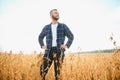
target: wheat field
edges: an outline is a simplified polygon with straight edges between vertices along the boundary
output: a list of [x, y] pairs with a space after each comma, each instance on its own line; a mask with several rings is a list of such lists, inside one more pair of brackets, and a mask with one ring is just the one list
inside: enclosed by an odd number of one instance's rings
[[[64, 80], [120, 80], [120, 51], [117, 50], [112, 53], [90, 53], [80, 54], [82, 53], [76, 54], [66, 54], [65, 57], [63, 65], [62, 63], [61, 75], [61, 79]], [[39, 73], [40, 64], [42, 63], [42, 58], [43, 54], [39, 53], [41, 54], [32, 53], [34, 54], [25, 54], [21, 52], [19, 54], [15, 54], [12, 52], [0, 52], [0, 80], [41, 80]], [[47, 76], [46, 77], [47, 80], [54, 80], [54, 70], [53, 65], [52, 65], [48, 72]]]

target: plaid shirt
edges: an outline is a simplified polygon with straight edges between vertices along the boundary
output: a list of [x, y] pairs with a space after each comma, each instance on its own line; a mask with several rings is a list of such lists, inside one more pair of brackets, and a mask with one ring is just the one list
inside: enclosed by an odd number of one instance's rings
[[[56, 39], [57, 43], [57, 47], [59, 52], [60, 50], [60, 45], [64, 44], [65, 38], [66, 35], [68, 39], [68, 40], [66, 44], [65, 45], [69, 48], [73, 41], [74, 37], [72, 33], [68, 27], [66, 27], [68, 26], [62, 23], [58, 23], [57, 30], [57, 41]], [[39, 36], [39, 43], [41, 47], [44, 46], [44, 42], [43, 41], [44, 37], [46, 37], [46, 40], [47, 50], [44, 51], [46, 52], [44, 53], [49, 54], [49, 52], [52, 46], [52, 37], [51, 24], [49, 24], [45, 26], [42, 30], [42, 31]]]

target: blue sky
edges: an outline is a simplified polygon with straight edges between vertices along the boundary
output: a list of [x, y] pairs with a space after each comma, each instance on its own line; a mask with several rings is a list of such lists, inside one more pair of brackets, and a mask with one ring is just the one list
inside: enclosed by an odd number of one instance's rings
[[120, 0], [102, 0], [103, 3], [106, 3], [104, 4], [114, 9], [115, 8], [119, 6], [120, 6]]
[[15, 0], [0, 0], [0, 10], [1, 12], [4, 8], [4, 6], [5, 8], [7, 4], [11, 4], [10, 5], [14, 4]]
[[[114, 9], [116, 7], [120, 6], [120, 0], [97, 0], [109, 7], [113, 8]], [[0, 9], [1, 11], [3, 7], [5, 7], [4, 3], [5, 4], [16, 4], [14, 3], [18, 0], [0, 0]], [[91, 0], [91, 1], [92, 1], [93, 0]]]
[[[114, 47], [110, 41], [109, 42], [109, 37], [112, 32], [114, 33], [115, 40], [117, 41], [118, 46], [120, 46], [120, 36], [119, 38], [120, 32], [119, 34], [120, 26], [120, 0], [80, 0], [72, 1], [68, 0], [64, 1], [58, 0], [43, 0], [45, 1], [37, 0], [0, 0], [0, 48], [4, 51], [8, 51], [12, 49], [12, 50], [16, 52], [21, 50], [26, 52], [30, 52], [34, 50], [40, 51], [44, 51], [40, 48], [38, 41], [38, 36], [42, 29], [46, 24], [50, 23], [49, 11], [54, 8], [58, 9], [60, 13], [60, 19], [59, 21], [67, 24], [74, 34], [75, 38], [75, 39], [70, 49], [66, 50], [69, 51], [79, 51], [78, 48], [79, 46], [81, 49], [81, 51], [86, 51], [100, 49], [112, 48]], [[73, 5], [75, 6], [70, 6]]]

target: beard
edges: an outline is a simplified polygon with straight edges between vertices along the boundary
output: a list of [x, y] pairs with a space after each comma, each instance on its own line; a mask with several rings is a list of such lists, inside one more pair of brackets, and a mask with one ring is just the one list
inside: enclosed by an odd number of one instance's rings
[[52, 19], [56, 20], [56, 21], [60, 19], [58, 18], [57, 18], [53, 16], [52, 15]]

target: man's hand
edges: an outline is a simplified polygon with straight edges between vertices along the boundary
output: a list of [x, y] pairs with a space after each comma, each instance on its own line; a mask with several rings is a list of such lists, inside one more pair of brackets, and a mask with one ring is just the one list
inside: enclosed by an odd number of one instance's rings
[[61, 45], [60, 48], [63, 49], [67, 48], [67, 46], [65, 45]]
[[48, 48], [46, 46], [42, 46], [42, 49], [46, 50]]

